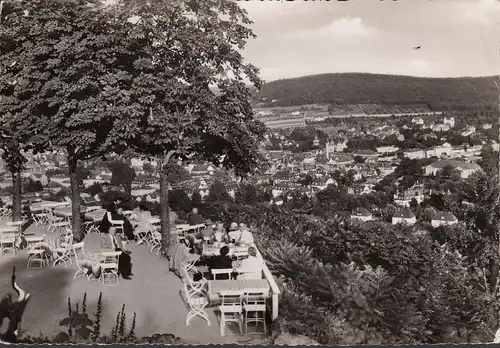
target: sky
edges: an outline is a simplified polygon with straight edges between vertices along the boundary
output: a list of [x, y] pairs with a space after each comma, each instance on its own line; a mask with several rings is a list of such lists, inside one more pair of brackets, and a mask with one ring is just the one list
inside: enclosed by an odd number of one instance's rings
[[[260, 68], [262, 80], [268, 81], [314, 74], [344, 72], [362, 72], [407, 75], [429, 77], [447, 77], [500, 75], [500, 0], [413, 0], [385, 1], [369, 0], [330, 1], [265, 1], [252, 0], [238, 2], [247, 11], [250, 18], [254, 23], [250, 26], [258, 37], [249, 41], [243, 52], [246, 61]], [[418, 50], [412, 48], [420, 46]]]

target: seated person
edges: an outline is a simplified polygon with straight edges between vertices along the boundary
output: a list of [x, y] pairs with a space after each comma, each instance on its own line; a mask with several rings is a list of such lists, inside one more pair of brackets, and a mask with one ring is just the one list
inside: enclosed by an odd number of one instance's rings
[[188, 218], [188, 224], [192, 226], [194, 225], [198, 225], [203, 224], [203, 219], [201, 213], [200, 215], [197, 208], [193, 208], [191, 213]]
[[257, 253], [255, 247], [251, 247], [248, 249], [249, 257], [242, 260], [238, 269], [238, 279], [262, 279], [263, 261], [257, 258]]
[[[231, 269], [233, 268], [232, 263], [232, 257], [228, 256], [230, 249], [226, 246], [225, 246], [220, 249], [220, 255], [215, 256], [212, 258], [210, 268], [213, 269]], [[219, 274], [221, 275], [217, 275], [217, 279], [224, 280], [225, 280], [229, 279], [228, 274]]]
[[[149, 212], [145, 206], [145, 205], [141, 204], [140, 206], [139, 204], [139, 211], [136, 216], [136, 220], [137, 224], [135, 228], [134, 233], [135, 236], [139, 236], [147, 233], [150, 232], [150, 225], [149, 221], [152, 217], [151, 213]], [[138, 245], [143, 243], [143, 242], [142, 238], [138, 241]]]
[[227, 243], [229, 239], [228, 238], [227, 232], [225, 229], [223, 224], [219, 222], [219, 223], [216, 224], [216, 228], [214, 231], [213, 236], [213, 240], [214, 242], [223, 243]]
[[241, 224], [241, 225], [240, 229], [231, 233], [230, 231], [230, 239], [235, 241], [236, 244], [252, 244], [254, 243], [254, 239], [252, 234], [249, 230], [247, 226], [245, 224]]
[[206, 227], [201, 230], [196, 236], [197, 239], [199, 239], [203, 240], [204, 237], [212, 239], [213, 237], [215, 225], [210, 219], [209, 219], [204, 222], [204, 223]]
[[132, 275], [132, 265], [131, 261], [130, 252], [125, 250], [124, 249], [121, 238], [116, 232], [116, 229], [112, 226], [109, 231], [115, 251], [121, 251], [118, 260], [118, 275], [125, 279], [129, 280]]
[[114, 215], [112, 214], [113, 221], [114, 220], [123, 221], [123, 234], [126, 238], [128, 240], [134, 240], [135, 236], [133, 232], [133, 227], [129, 220], [128, 219], [123, 213], [123, 207], [122, 209], [121, 207], [117, 209], [115, 214]]
[[193, 236], [189, 235], [188, 236], [188, 237], [191, 242], [195, 252], [197, 251], [198, 254], [201, 254], [203, 249], [202, 244], [204, 242], [204, 238], [207, 238], [210, 243], [213, 239], [214, 229], [214, 224], [211, 220], [207, 220], [206, 219], [205, 224], [206, 227], [202, 229], [199, 233]]
[[238, 225], [238, 223], [234, 222], [233, 221], [230, 225], [228, 235], [228, 240], [231, 244], [234, 240], [234, 243], [239, 237], [240, 233]]
[[169, 217], [170, 225], [171, 229], [175, 229], [176, 227], [176, 223], [178, 219], [178, 214], [170, 208], [169, 211]]

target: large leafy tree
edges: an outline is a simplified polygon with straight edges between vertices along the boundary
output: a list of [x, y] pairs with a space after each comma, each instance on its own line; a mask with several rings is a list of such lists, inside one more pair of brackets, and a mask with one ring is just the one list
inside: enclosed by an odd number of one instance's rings
[[[265, 131], [264, 125], [254, 119], [251, 103], [251, 94], [247, 82], [260, 88], [261, 82], [257, 75], [257, 69], [250, 64], [245, 64], [239, 51], [254, 34], [247, 26], [251, 23], [246, 14], [235, 2], [228, 0], [184, 1], [171, 0], [134, 4], [130, 7], [136, 16], [135, 34], [142, 40], [144, 58], [135, 65], [137, 72], [133, 97], [139, 106], [138, 110], [142, 115], [140, 126], [143, 130], [140, 137], [131, 142], [138, 151], [159, 160], [162, 244], [165, 249], [170, 239], [168, 204], [168, 168], [171, 161], [190, 159], [201, 159], [230, 168], [234, 167], [239, 174], [251, 171], [259, 156], [257, 149]], [[217, 86], [218, 94], [214, 93], [210, 86]]]
[[123, 148], [126, 140], [137, 132], [138, 126], [131, 115], [129, 87], [132, 82], [132, 76], [126, 72], [133, 70], [137, 42], [130, 40], [129, 30], [132, 25], [120, 13], [86, 1], [38, 0], [22, 0], [12, 4], [14, 10], [1, 21], [0, 53], [7, 68], [1, 79], [7, 82], [15, 81], [10, 100], [12, 125], [30, 135], [30, 141], [38, 150], [53, 149], [65, 150], [68, 162], [73, 206], [72, 222], [75, 236], [80, 238], [80, 206], [77, 163]]
[[132, 183], [136, 176], [136, 172], [129, 164], [124, 161], [118, 160], [108, 162], [107, 164], [112, 173], [111, 181], [111, 185], [122, 186], [127, 193], [130, 194], [132, 189]]

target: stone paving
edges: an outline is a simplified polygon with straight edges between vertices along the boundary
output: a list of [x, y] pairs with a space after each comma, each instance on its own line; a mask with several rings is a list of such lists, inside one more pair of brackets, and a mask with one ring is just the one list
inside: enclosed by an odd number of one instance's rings
[[[27, 270], [27, 252], [21, 251], [15, 256], [0, 256], [0, 296], [13, 291], [10, 285], [10, 278], [13, 266], [16, 266], [18, 283], [27, 292], [31, 293], [32, 298], [23, 317], [22, 332], [36, 336], [40, 333], [50, 336], [64, 330], [58, 324], [61, 319], [68, 315], [68, 297], [71, 297], [72, 303], [80, 302], [80, 309], [83, 296], [87, 292], [87, 307], [92, 320], [100, 291], [103, 295], [103, 315], [101, 321], [102, 332], [107, 333], [111, 331], [118, 313], [124, 303], [129, 328], [135, 311], [137, 313], [136, 336], [150, 336], [157, 333], [170, 333], [180, 337], [185, 343], [202, 344], [221, 344], [228, 343], [257, 344], [262, 343], [263, 337], [233, 336], [221, 337], [217, 318], [213, 308], [209, 308], [207, 312], [213, 325], [207, 326], [206, 322], [199, 318], [194, 318], [189, 327], [184, 324], [188, 310], [180, 296], [182, 281], [168, 269], [167, 261], [149, 251], [149, 247], [132, 243], [127, 247], [132, 253], [133, 271], [134, 275], [132, 280], [120, 280], [120, 285], [104, 285], [97, 281], [89, 281], [84, 277], [74, 280], [73, 276], [77, 268], [74, 264], [68, 267], [61, 264], [33, 270]], [[85, 252], [100, 250], [100, 237], [92, 234], [85, 239]], [[48, 239], [54, 236], [43, 227], [37, 227], [33, 224], [25, 231], [34, 232], [39, 235], [46, 234]], [[0, 226], [4, 226], [6, 221], [0, 221]]]

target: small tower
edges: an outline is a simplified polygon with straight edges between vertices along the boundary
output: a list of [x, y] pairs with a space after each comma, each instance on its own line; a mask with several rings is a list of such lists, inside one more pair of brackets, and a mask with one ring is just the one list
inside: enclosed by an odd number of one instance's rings
[[319, 146], [320, 142], [318, 136], [316, 135], [314, 139], [313, 144], [315, 146]]

